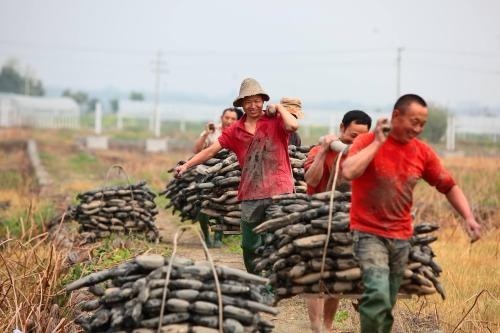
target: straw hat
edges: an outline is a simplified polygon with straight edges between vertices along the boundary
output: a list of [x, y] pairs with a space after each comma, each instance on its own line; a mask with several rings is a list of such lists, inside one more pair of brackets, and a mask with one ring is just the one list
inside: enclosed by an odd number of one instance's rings
[[299, 119], [303, 118], [304, 115], [301, 108], [301, 101], [299, 98], [291, 97], [282, 97], [279, 103], [286, 107], [289, 112], [294, 115]]
[[246, 97], [258, 95], [262, 95], [264, 101], [269, 101], [269, 95], [265, 92], [260, 85], [255, 79], [251, 78], [247, 78], [242, 81], [240, 88], [239, 95], [233, 102], [233, 106], [238, 107], [242, 107], [242, 100]]

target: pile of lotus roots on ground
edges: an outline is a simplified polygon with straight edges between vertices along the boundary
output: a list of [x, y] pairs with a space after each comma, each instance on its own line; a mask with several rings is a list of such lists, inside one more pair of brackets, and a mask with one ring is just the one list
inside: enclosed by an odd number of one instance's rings
[[[237, 197], [237, 190], [240, 182], [241, 170], [235, 154], [225, 149], [219, 152], [212, 158], [201, 164], [186, 171], [181, 177], [172, 179], [160, 195], [165, 195], [170, 201], [166, 208], [172, 207], [180, 213], [182, 221], [187, 220], [196, 221], [197, 217], [200, 212], [208, 216], [212, 225], [211, 230], [239, 232], [240, 228], [241, 207]], [[306, 146], [296, 147], [291, 145], [288, 149], [295, 183], [295, 191], [299, 193], [306, 193], [303, 164], [311, 147]], [[181, 161], [178, 165], [186, 162]]]
[[113, 233], [119, 234], [140, 233], [144, 233], [147, 239], [151, 241], [159, 239], [159, 233], [155, 223], [155, 216], [159, 213], [154, 200], [156, 194], [151, 191], [146, 185], [146, 181], [142, 181], [136, 184], [111, 186], [85, 192], [77, 195], [77, 199], [81, 202], [71, 208], [71, 218], [77, 221], [80, 225], [79, 231], [87, 242], [93, 241], [98, 238], [108, 237]]
[[[266, 220], [253, 230], [262, 235], [264, 244], [255, 251], [259, 256], [254, 262], [256, 271], [269, 278], [271, 284], [275, 290], [277, 300], [304, 293], [358, 294], [362, 293], [361, 272], [359, 265], [353, 256], [352, 237], [349, 227], [350, 193], [347, 188], [344, 192], [335, 191], [333, 213], [329, 241], [322, 274], [323, 254], [328, 229], [330, 192], [319, 193], [311, 196], [300, 194], [290, 194], [273, 197], [274, 204], [266, 210]], [[437, 229], [435, 224], [421, 224], [415, 226], [411, 243], [410, 260], [400, 292], [423, 295], [439, 292], [444, 299], [444, 291], [437, 278], [442, 270], [434, 260], [434, 254], [429, 244], [438, 238], [428, 234]]]
[[[158, 255], [141, 255], [130, 261], [109, 269], [93, 273], [67, 285], [65, 290], [70, 291], [87, 287], [93, 298], [80, 305], [81, 314], [76, 321], [86, 332], [115, 332], [154, 333], [160, 325], [160, 332], [195, 333], [219, 333], [219, 300], [213, 270], [208, 262], [195, 263], [188, 259], [177, 257], [173, 258], [170, 273], [168, 277], [170, 257]], [[276, 315], [278, 310], [271, 305], [274, 299], [265, 293], [267, 279], [237, 269], [221, 266], [215, 266], [222, 297], [222, 320], [224, 332], [242, 333], [247, 332], [272, 332], [273, 324], [262, 318], [260, 312]]]

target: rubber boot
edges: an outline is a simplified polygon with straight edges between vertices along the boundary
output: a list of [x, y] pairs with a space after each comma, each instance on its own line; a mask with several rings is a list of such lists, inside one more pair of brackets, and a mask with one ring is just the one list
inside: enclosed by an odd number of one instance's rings
[[[393, 308], [397, 301], [397, 297], [401, 283], [403, 278], [403, 274], [390, 273], [389, 278], [390, 287], [389, 285], [391, 309]], [[391, 310], [390, 317], [388, 314], [384, 319], [383, 328], [382, 332], [387, 333], [391, 332], [394, 320]]]
[[216, 248], [220, 248], [222, 247], [222, 243], [223, 233], [222, 231], [215, 231], [214, 234], [214, 238], [213, 247]]
[[207, 248], [213, 248], [213, 243], [211, 237], [210, 239], [210, 234], [208, 222], [208, 216], [204, 214], [200, 213], [197, 217], [198, 220], [202, 231], [204, 240], [206, 244]]
[[390, 320], [392, 320], [389, 284], [389, 269], [374, 268], [370, 268], [363, 272], [362, 280], [363, 282], [364, 290], [359, 307], [361, 330], [362, 333], [382, 333], [385, 321], [386, 321], [386, 316], [390, 316]]

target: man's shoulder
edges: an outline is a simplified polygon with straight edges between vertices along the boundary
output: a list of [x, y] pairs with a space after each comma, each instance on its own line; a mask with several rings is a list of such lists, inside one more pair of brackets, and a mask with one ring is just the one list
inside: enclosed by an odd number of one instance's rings
[[415, 138], [412, 142], [420, 154], [427, 158], [431, 157], [433, 158], [437, 158], [438, 156], [437, 152], [435, 150], [431, 145], [424, 141], [419, 138]]

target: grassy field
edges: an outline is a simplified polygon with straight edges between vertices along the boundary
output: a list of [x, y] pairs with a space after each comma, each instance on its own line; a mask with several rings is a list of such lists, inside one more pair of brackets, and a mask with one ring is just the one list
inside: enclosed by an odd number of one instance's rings
[[[113, 239], [100, 243], [89, 249], [91, 258], [87, 263], [70, 266], [65, 261], [66, 254], [50, 242], [42, 224], [73, 202], [77, 193], [112, 183], [123, 183], [145, 179], [155, 191], [160, 191], [171, 176], [167, 171], [179, 160], [187, 157], [189, 153], [178, 152], [161, 154], [150, 154], [128, 151], [89, 152], [78, 147], [75, 140], [83, 134], [63, 131], [0, 130], [0, 140], [35, 138], [38, 142], [43, 164], [55, 181], [49, 193], [44, 196], [39, 195], [23, 150], [0, 150], [0, 332], [12, 331], [15, 325], [25, 331], [31, 326], [44, 327], [40, 332], [69, 332], [74, 328], [67, 309], [78, 302], [78, 298], [69, 298], [61, 292], [61, 285], [91, 271], [106, 267], [144, 252], [170, 253], [168, 247], [151, 245], [139, 238]], [[437, 296], [404, 300], [398, 303], [396, 318], [402, 332], [428, 332], [431, 328], [440, 327], [443, 332], [500, 332], [500, 259], [500, 205], [499, 200], [500, 188], [499, 157], [450, 157], [443, 160], [470, 200], [477, 217], [484, 228], [484, 238], [470, 245], [461, 227], [461, 220], [452, 210], [442, 195], [424, 183], [418, 185], [414, 198], [418, 219], [440, 223], [439, 240], [432, 246], [444, 271], [440, 279], [447, 291], [447, 298], [444, 302]], [[345, 331], [356, 331], [357, 315], [350, 307], [345, 307], [336, 315], [337, 326]], [[226, 247], [233, 253], [239, 254], [238, 236], [225, 239]], [[126, 171], [126, 176], [109, 167], [115, 164], [121, 165]]]

